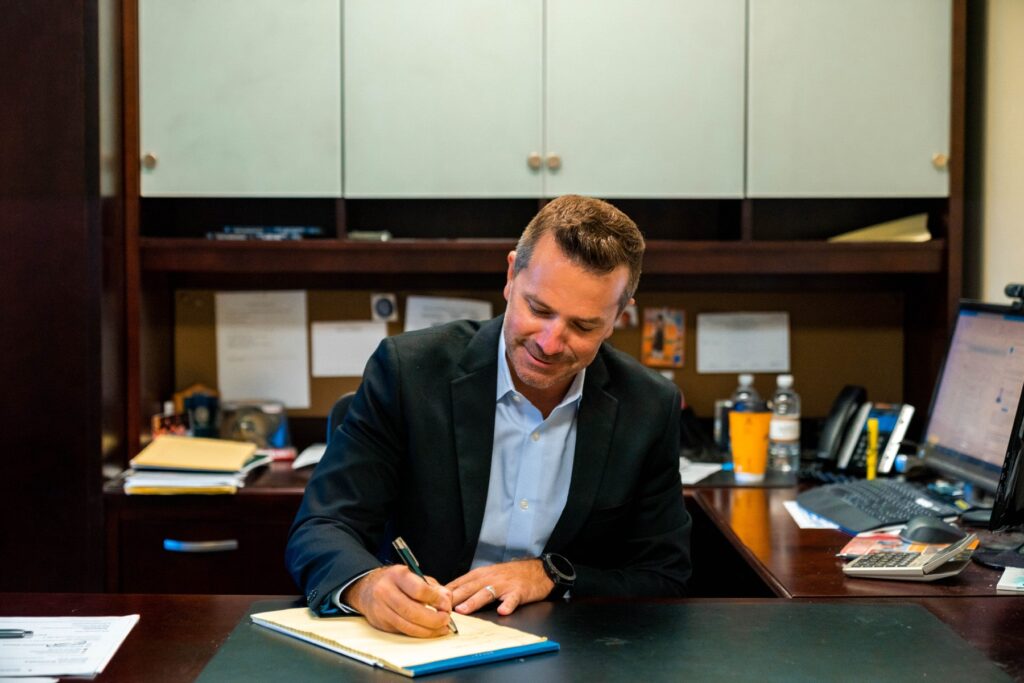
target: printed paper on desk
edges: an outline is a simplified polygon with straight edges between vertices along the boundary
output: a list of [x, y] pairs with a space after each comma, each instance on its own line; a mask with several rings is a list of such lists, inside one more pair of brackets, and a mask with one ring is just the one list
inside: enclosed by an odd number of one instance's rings
[[793, 519], [801, 529], [839, 529], [836, 524], [826, 519], [812, 513], [799, 506], [795, 500], [783, 501], [784, 507]]
[[697, 315], [697, 373], [784, 372], [790, 371], [789, 328], [789, 318], [786, 312], [765, 313], [701, 313]]
[[0, 639], [0, 678], [33, 676], [94, 677], [102, 672], [139, 619], [139, 614], [122, 616], [88, 617], [0, 617], [0, 628], [24, 629], [32, 632], [31, 637]]
[[216, 292], [215, 299], [216, 338], [218, 385], [222, 398], [228, 400], [272, 399], [281, 401], [289, 408], [309, 408], [310, 402], [306, 292], [301, 290], [273, 292]]
[[479, 320], [486, 320], [493, 317], [493, 308], [490, 302], [477, 300], [442, 297], [420, 296], [410, 296], [406, 298], [405, 331], [423, 329], [460, 319]]
[[387, 324], [383, 322], [357, 321], [337, 322], [313, 322], [312, 327], [312, 377], [361, 377], [367, 361], [387, 334]]

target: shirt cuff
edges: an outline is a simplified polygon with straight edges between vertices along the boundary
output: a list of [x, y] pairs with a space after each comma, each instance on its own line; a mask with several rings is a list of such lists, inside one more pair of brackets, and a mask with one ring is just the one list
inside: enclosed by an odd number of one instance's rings
[[341, 596], [345, 590], [357, 581], [375, 570], [371, 569], [352, 578], [335, 592], [332, 598], [332, 603], [344, 612], [342, 613], [358, 615], [362, 613], [348, 605], [341, 600]]

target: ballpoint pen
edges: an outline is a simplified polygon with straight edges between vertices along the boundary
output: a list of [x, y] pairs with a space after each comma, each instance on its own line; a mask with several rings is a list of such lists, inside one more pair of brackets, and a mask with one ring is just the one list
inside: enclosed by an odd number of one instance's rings
[[[405, 565], [415, 574], [426, 582], [426, 578], [419, 566], [418, 562], [410, 549], [400, 536], [394, 539], [393, 545], [398, 555]], [[449, 628], [453, 633], [458, 634], [459, 632], [452, 616], [449, 621]]]
[[29, 630], [3, 628], [5, 629], [0, 629], [0, 638], [22, 638], [32, 636], [33, 632]]

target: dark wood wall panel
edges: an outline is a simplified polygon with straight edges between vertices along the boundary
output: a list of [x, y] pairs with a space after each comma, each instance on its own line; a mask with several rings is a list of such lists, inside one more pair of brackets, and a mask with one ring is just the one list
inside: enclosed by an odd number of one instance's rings
[[4, 473], [0, 481], [0, 516], [4, 519], [0, 542], [0, 590], [97, 590], [102, 586], [101, 413], [101, 342], [102, 240], [98, 191], [97, 68], [97, 8], [95, 0], [35, 0], [5, 5], [0, 30], [0, 236], [2, 247], [0, 322], [3, 338], [0, 373], [3, 379]]

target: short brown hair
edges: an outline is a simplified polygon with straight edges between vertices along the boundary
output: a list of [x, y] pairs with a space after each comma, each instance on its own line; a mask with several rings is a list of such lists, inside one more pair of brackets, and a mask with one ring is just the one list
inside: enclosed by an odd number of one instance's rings
[[570, 260], [587, 270], [599, 274], [608, 274], [623, 264], [629, 268], [629, 278], [619, 304], [620, 312], [627, 305], [638, 287], [645, 244], [643, 237], [635, 223], [624, 213], [609, 203], [598, 199], [576, 195], [565, 195], [548, 202], [531, 221], [522, 234], [516, 246], [516, 256], [513, 273], [515, 275], [528, 266], [534, 247], [543, 234], [550, 232], [561, 250]]

